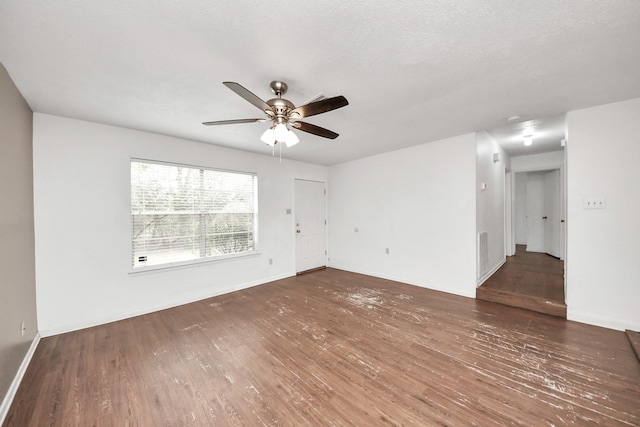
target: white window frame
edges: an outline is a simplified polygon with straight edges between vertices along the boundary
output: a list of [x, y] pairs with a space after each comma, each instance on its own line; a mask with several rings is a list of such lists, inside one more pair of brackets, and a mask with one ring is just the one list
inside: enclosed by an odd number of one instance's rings
[[[132, 197], [133, 183], [131, 174], [129, 181], [130, 196], [129, 200], [130, 210], [130, 273], [137, 273], [172, 268], [179, 268], [187, 266], [248, 257], [259, 254], [258, 247], [258, 178], [257, 173], [252, 172], [229, 170], [195, 165], [136, 158], [131, 157], [129, 165], [129, 171], [131, 172], [133, 163], [142, 163], [159, 165], [180, 168], [187, 168], [202, 171], [207, 171], [245, 175], [253, 177], [253, 249], [241, 252], [219, 255], [208, 256], [204, 255], [189, 260], [177, 261], [172, 261], [160, 264], [146, 265], [135, 265], [134, 258], [134, 216], [132, 203], [133, 201]], [[196, 214], [201, 218], [206, 212], [201, 211]], [[199, 229], [204, 230], [203, 225]], [[202, 238], [203, 234], [198, 235]]]

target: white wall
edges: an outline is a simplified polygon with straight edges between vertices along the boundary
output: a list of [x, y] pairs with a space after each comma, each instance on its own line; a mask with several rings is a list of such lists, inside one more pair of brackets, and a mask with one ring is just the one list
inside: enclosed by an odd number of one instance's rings
[[[488, 232], [489, 260], [488, 270], [483, 274], [479, 273], [477, 278], [478, 286], [505, 262], [505, 169], [509, 168], [510, 158], [506, 153], [487, 132], [478, 132], [476, 138], [476, 232]], [[493, 162], [493, 153], [498, 153], [499, 161]]]
[[564, 150], [556, 151], [538, 154], [511, 157], [511, 167], [513, 172], [539, 171], [557, 169], [562, 169], [564, 164]]
[[[640, 97], [632, 100], [570, 112], [567, 116], [568, 141], [567, 149], [568, 245], [567, 256], [567, 314], [569, 319], [612, 328], [640, 330], [640, 104]], [[584, 199], [593, 197], [606, 198], [606, 209], [584, 209], [583, 204]]]
[[475, 198], [475, 135], [468, 134], [337, 165], [330, 168], [329, 196], [329, 263], [332, 267], [390, 279], [474, 298], [476, 285], [475, 252], [476, 205]]
[[[34, 114], [34, 178], [37, 297], [40, 330], [43, 336], [90, 326], [204, 298], [295, 274], [293, 215], [286, 215], [286, 208], [293, 208], [294, 178], [327, 181], [327, 167], [284, 160], [281, 164], [277, 158], [158, 135], [41, 114]], [[130, 275], [130, 157], [253, 172], [257, 172], [259, 183], [259, 247], [261, 255], [151, 273]], [[273, 258], [273, 265], [268, 264], [268, 258]]]
[[515, 224], [516, 244], [523, 245], [527, 245], [527, 184], [528, 178], [526, 172], [519, 172], [514, 174], [514, 208]]

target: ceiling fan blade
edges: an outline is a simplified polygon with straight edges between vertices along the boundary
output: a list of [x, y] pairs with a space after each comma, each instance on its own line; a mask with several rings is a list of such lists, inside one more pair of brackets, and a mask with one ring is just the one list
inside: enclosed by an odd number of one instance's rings
[[270, 111], [272, 108], [267, 103], [251, 92], [238, 83], [232, 82], [223, 82], [223, 84], [240, 96], [244, 99], [257, 107], [263, 111]]
[[338, 96], [314, 102], [301, 106], [294, 109], [289, 113], [289, 117], [293, 119], [307, 117], [331, 111], [348, 105], [347, 99], [343, 96]]
[[238, 124], [245, 123], [264, 122], [267, 120], [265, 119], [259, 118], [257, 119], [237, 119], [231, 120], [213, 121], [203, 122], [202, 124], [207, 126], [214, 125]]
[[291, 126], [302, 131], [306, 132], [323, 137], [331, 139], [337, 138], [340, 135], [330, 130], [308, 123], [304, 122], [297, 121], [299, 122], [290, 122]]

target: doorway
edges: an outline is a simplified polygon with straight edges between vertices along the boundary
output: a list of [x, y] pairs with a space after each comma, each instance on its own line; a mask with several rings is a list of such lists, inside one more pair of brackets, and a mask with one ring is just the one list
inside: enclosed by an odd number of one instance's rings
[[[564, 286], [564, 215], [563, 168], [556, 169], [509, 173], [513, 178], [512, 185], [505, 185], [505, 204], [512, 204], [513, 217], [511, 221], [513, 225], [512, 233], [507, 232], [507, 247], [513, 241], [516, 253], [507, 252], [506, 263], [477, 289], [476, 295], [478, 299], [496, 302], [566, 318], [566, 310]], [[510, 187], [513, 191], [507, 194], [506, 189]]]
[[[564, 147], [566, 140], [566, 116], [562, 115], [540, 118], [512, 116], [502, 126], [486, 131], [495, 145], [488, 144], [485, 138], [477, 159], [483, 173], [501, 162], [502, 154], [495, 155], [497, 151], [504, 150], [504, 212], [494, 212], [495, 215], [504, 215], [504, 262], [493, 267], [498, 269], [477, 288], [476, 297], [543, 312], [545, 307], [558, 306], [551, 314], [562, 315], [566, 310], [564, 263], [566, 256], [566, 233], [564, 220], [566, 213], [566, 187], [565, 176], [566, 154]], [[488, 146], [493, 150], [493, 158], [486, 156]], [[552, 296], [545, 293], [549, 288], [553, 288]], [[482, 296], [495, 290], [496, 295]]]
[[295, 236], [296, 272], [301, 273], [311, 270], [326, 267], [327, 254], [326, 249], [326, 205], [325, 201], [326, 191], [324, 182], [295, 179]]

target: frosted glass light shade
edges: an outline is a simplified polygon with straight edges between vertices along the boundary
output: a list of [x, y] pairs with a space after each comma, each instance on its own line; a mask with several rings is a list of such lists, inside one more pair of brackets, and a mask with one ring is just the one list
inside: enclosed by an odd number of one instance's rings
[[287, 147], [291, 147], [298, 143], [299, 139], [295, 133], [290, 130], [288, 130], [287, 135], [284, 142], [285, 142]]
[[526, 146], [528, 146], [532, 145], [533, 140], [532, 137], [533, 136], [525, 136], [524, 139], [524, 145]]
[[275, 136], [275, 140], [279, 142], [285, 142], [287, 137], [287, 134], [289, 131], [285, 124], [281, 123], [279, 123], [275, 128], [274, 132]]
[[268, 128], [263, 134], [260, 139], [265, 143], [270, 146], [274, 146], [276, 141], [275, 134], [274, 130], [272, 128]]

